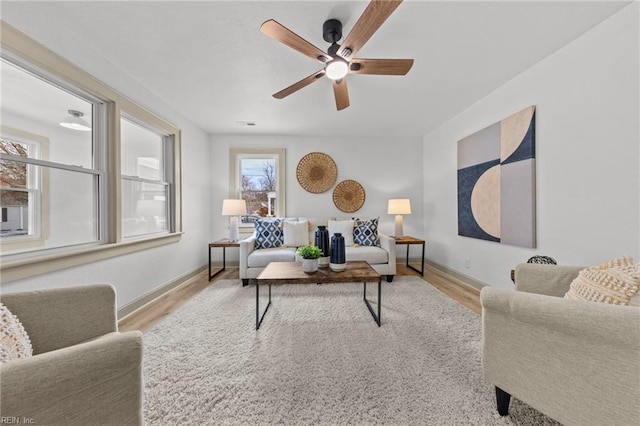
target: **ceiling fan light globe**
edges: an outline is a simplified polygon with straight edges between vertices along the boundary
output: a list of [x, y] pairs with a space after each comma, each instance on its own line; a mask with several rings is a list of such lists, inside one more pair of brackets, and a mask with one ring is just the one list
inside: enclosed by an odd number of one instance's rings
[[60, 123], [61, 126], [69, 129], [81, 131], [91, 131], [91, 128], [86, 125], [79, 123]]
[[325, 69], [327, 77], [333, 80], [338, 80], [343, 78], [347, 75], [348, 71], [348, 65], [344, 60], [335, 59], [328, 64]]
[[63, 127], [74, 130], [83, 131], [91, 131], [91, 125], [83, 119], [74, 116], [70, 116], [62, 120], [59, 124]]
[[88, 122], [81, 118], [84, 114], [82, 112], [74, 110], [68, 110], [69, 116], [63, 119], [59, 124], [63, 127], [74, 130], [83, 131], [91, 131], [91, 126]]

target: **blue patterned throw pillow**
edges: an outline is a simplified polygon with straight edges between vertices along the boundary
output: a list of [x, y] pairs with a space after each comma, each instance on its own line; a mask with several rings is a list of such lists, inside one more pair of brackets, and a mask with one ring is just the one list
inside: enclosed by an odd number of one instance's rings
[[255, 249], [268, 248], [276, 248], [283, 244], [284, 238], [283, 230], [281, 227], [281, 219], [272, 219], [270, 220], [258, 219], [255, 221], [256, 237]]
[[353, 231], [354, 239], [354, 243], [358, 244], [362, 246], [379, 246], [378, 227], [378, 218], [367, 220], [361, 220], [357, 218], [352, 218], [355, 222], [354, 233]]

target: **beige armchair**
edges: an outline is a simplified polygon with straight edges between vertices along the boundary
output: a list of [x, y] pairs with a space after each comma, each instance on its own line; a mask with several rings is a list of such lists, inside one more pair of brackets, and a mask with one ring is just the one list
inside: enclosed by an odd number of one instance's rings
[[33, 357], [10, 361], [0, 365], [0, 416], [11, 418], [19, 417], [23, 425], [25, 419], [35, 425], [139, 425], [143, 423], [142, 410], [143, 387], [142, 374], [142, 334], [137, 331], [122, 333], [117, 332], [115, 293], [110, 285], [87, 286], [9, 294], [3, 294], [1, 300], [21, 321], [30, 337], [33, 347]]
[[510, 396], [515, 397], [565, 425], [637, 425], [640, 418], [640, 308], [562, 299], [581, 267], [529, 264], [517, 265], [515, 273], [516, 290], [486, 287], [481, 290], [483, 338], [483, 370], [485, 380], [495, 385], [498, 411], [502, 415], [508, 414]]

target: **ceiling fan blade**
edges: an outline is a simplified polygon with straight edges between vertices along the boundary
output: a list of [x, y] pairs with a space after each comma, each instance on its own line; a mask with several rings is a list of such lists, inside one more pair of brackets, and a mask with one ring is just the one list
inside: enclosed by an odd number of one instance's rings
[[371, 1], [346, 38], [339, 50], [338, 54], [346, 59], [356, 55], [357, 53], [400, 4], [403, 0], [371, 0]]
[[333, 87], [336, 104], [337, 110], [341, 110], [346, 108], [350, 105], [349, 102], [349, 97], [346, 80], [345, 78], [338, 80], [333, 80]]
[[274, 20], [268, 20], [261, 25], [260, 29], [262, 33], [307, 56], [322, 63], [324, 63], [332, 59], [329, 55], [307, 41], [298, 35]]
[[392, 75], [406, 75], [412, 67], [414, 60], [412, 59], [362, 59], [356, 58], [351, 61], [350, 66], [349, 73], [358, 74]]
[[287, 96], [307, 86], [322, 77], [325, 73], [324, 69], [309, 76], [278, 92], [272, 96], [277, 99], [282, 99]]

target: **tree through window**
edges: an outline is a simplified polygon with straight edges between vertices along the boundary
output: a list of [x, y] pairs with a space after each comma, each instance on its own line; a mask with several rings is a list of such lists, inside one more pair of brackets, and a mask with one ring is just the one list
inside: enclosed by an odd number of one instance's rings
[[258, 217], [274, 216], [275, 211], [277, 180], [275, 159], [241, 159], [241, 185], [240, 198], [246, 200], [248, 216], [242, 218], [244, 223], [249, 222], [254, 220]]
[[277, 216], [284, 217], [285, 197], [284, 184], [285, 180], [284, 173], [285, 149], [256, 149], [230, 148], [230, 198], [245, 199], [247, 206], [247, 215], [240, 218], [243, 225], [250, 226], [259, 217]]
[[[30, 198], [29, 190], [34, 188], [29, 188], [28, 181], [28, 167], [26, 163], [11, 161], [0, 161], [0, 206], [2, 213], [2, 226], [0, 236], [5, 237], [21, 235], [28, 235], [30, 232], [30, 216], [34, 215], [33, 205], [30, 206], [29, 198]], [[11, 155], [28, 158], [28, 145], [2, 137], [0, 140], [0, 153]]]

